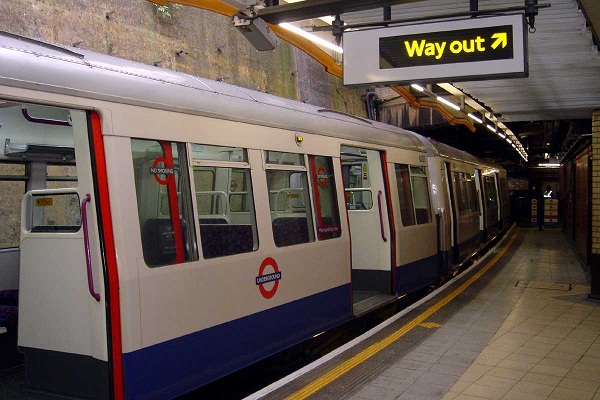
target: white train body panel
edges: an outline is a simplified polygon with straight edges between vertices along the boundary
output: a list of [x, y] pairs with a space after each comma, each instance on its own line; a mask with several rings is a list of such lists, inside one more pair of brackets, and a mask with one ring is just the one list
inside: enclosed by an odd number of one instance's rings
[[[352, 301], [353, 292], [374, 290], [393, 298], [434, 284], [450, 274], [439, 258], [480, 233], [479, 215], [461, 213], [450, 195], [447, 169], [472, 176], [490, 166], [465, 153], [437, 144], [405, 130], [246, 89], [76, 49], [59, 48], [0, 34], [0, 116], [11, 113], [20, 129], [8, 126], [0, 130], [0, 139], [41, 146], [46, 156], [0, 154], [0, 165], [31, 165], [32, 175], [22, 203], [21, 247], [0, 251], [0, 261], [9, 260], [13, 272], [0, 272], [0, 288], [14, 286], [14, 272], [20, 268], [19, 344], [25, 349], [28, 384], [35, 389], [91, 398], [167, 398], [180, 395], [353, 318], [358, 312]], [[65, 199], [75, 211], [87, 210], [87, 216], [62, 224], [41, 215]], [[54, 162], [67, 169], [76, 166], [76, 176], [66, 188], [53, 189], [45, 168]], [[19, 108], [36, 107], [48, 115], [57, 110], [73, 120], [58, 127], [47, 117], [28, 122], [17, 117]], [[58, 372], [41, 367], [45, 364], [71, 365], [64, 378], [55, 379]], [[70, 148], [76, 158], [52, 159]], [[89, 243], [90, 264], [86, 263], [85, 243]]]

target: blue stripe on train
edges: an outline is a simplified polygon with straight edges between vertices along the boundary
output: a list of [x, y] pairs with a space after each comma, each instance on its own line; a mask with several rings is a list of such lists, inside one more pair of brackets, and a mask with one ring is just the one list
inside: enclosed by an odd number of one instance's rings
[[396, 267], [396, 279], [397, 295], [401, 295], [409, 293], [430, 285], [433, 283], [437, 282], [439, 273], [438, 256], [436, 253], [435, 255], [400, 266]]
[[[129, 353], [123, 354], [123, 364], [126, 399], [140, 399], [171, 398], [187, 392], [260, 360], [323, 331], [338, 325], [352, 318], [351, 293], [351, 285], [347, 284], [330, 290], [211, 328]], [[231, 306], [236, 306], [233, 300]]]

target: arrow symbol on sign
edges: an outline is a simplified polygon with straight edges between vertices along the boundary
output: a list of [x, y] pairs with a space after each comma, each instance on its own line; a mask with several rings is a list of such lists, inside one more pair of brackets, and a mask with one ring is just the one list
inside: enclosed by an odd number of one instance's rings
[[495, 49], [501, 44], [503, 49], [504, 48], [506, 47], [508, 43], [508, 39], [506, 31], [501, 33], [496, 33], [491, 36], [492, 39], [496, 39], [491, 46], [494, 50]]

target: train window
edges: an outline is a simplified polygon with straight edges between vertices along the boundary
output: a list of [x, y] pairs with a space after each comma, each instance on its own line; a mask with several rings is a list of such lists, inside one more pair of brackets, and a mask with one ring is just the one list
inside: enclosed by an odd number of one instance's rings
[[401, 216], [403, 226], [417, 225], [431, 222], [431, 211], [428, 186], [427, 182], [426, 167], [417, 167], [400, 164], [396, 164], [395, 167]]
[[192, 151], [194, 170], [194, 178], [203, 257], [207, 259], [255, 251], [258, 247], [258, 238], [255, 211], [253, 201], [251, 178], [246, 149], [228, 147], [192, 144]]
[[0, 249], [5, 248], [19, 247], [20, 233], [20, 220], [21, 200], [26, 190], [26, 182], [28, 178], [26, 166], [24, 163], [8, 163], [0, 162], [0, 193], [2, 193], [2, 200], [0, 203], [0, 221], [2, 221], [2, 229], [3, 233], [0, 237]]
[[316, 210], [317, 222], [317, 231], [319, 240], [336, 238], [341, 236], [341, 229], [339, 213], [337, 202], [335, 179], [333, 169], [332, 159], [330, 157], [314, 156], [309, 156], [310, 167], [313, 184], [313, 197]]
[[371, 190], [370, 177], [368, 169], [368, 163], [367, 150], [348, 146], [341, 146], [342, 170], [346, 204], [348, 210], [370, 210], [373, 206], [373, 198]]
[[219, 146], [195, 144], [192, 144], [192, 156], [194, 160], [216, 161], [235, 162], [241, 162], [248, 163], [247, 153], [245, 149], [237, 147]]
[[479, 212], [479, 204], [474, 175], [468, 173], [458, 172], [454, 172], [454, 185], [460, 216]]
[[195, 227], [192, 216], [192, 207], [189, 174], [185, 144], [166, 141], [159, 141], [136, 139], [132, 139], [132, 152], [138, 209], [138, 213], [141, 231], [144, 260], [148, 266], [155, 267], [197, 260], [198, 256], [196, 248]]
[[417, 225], [431, 222], [431, 212], [429, 194], [426, 172], [426, 167], [415, 167], [411, 166], [410, 169], [412, 189], [413, 189], [413, 199], [415, 211], [415, 217]]
[[493, 176], [484, 176], [484, 183], [486, 191], [486, 205], [489, 207], [493, 207], [497, 205], [497, 192], [495, 182], [495, 180]]
[[459, 213], [461, 216], [469, 213], [470, 206], [469, 208], [467, 191], [465, 174], [461, 172], [454, 172], [454, 182], [457, 200], [457, 202], [459, 209]]
[[248, 198], [250, 185], [249, 176], [244, 169], [237, 170], [233, 169], [231, 173], [231, 179], [229, 189], [229, 199], [230, 209], [232, 213], [239, 212], [249, 212], [251, 203]]
[[302, 154], [294, 153], [290, 153], [271, 151], [265, 151], [266, 157], [266, 164], [278, 165], [301, 166], [305, 165], [304, 157]]
[[79, 195], [76, 193], [44, 193], [44, 194], [31, 196], [32, 206], [27, 208], [33, 213], [27, 220], [31, 225], [26, 227], [32, 232], [78, 232], [81, 226], [81, 212]]
[[475, 180], [475, 176], [473, 175], [465, 174], [464, 176], [466, 180], [467, 197], [468, 205], [468, 212], [475, 213], [479, 212], [479, 204], [476, 187]]
[[400, 205], [401, 217], [403, 226], [410, 226], [415, 224], [414, 215], [414, 211], [412, 195], [412, 191], [410, 185], [410, 180], [408, 166], [396, 164], [395, 166], [399, 200]]
[[77, 187], [77, 171], [75, 165], [56, 165], [48, 164], [46, 167], [46, 187], [54, 189], [63, 188], [73, 188]]
[[266, 152], [266, 160], [275, 162], [267, 164], [266, 174], [274, 240], [277, 247], [282, 247], [314, 241], [314, 230], [312, 222], [312, 214], [309, 195], [309, 188], [306, 169], [303, 155], [286, 153]]
[[[214, 202], [206, 199], [207, 195], [202, 193], [209, 193], [215, 190], [215, 168], [207, 167], [203, 168], [195, 168], [193, 176], [197, 199], [198, 214], [203, 215], [208, 215], [212, 213]], [[199, 195], [202, 198], [198, 198]]]

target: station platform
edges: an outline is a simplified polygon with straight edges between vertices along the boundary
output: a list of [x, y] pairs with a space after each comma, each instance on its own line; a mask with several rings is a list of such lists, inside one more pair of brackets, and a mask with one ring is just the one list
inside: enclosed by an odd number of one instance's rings
[[590, 291], [589, 277], [566, 238], [558, 229], [513, 228], [485, 257], [452, 281], [414, 305], [358, 338], [314, 363], [252, 395], [246, 399], [354, 399], [358, 400], [413, 399], [475, 400], [480, 399], [526, 400], [559, 399], [600, 400], [600, 303], [586, 299]]

